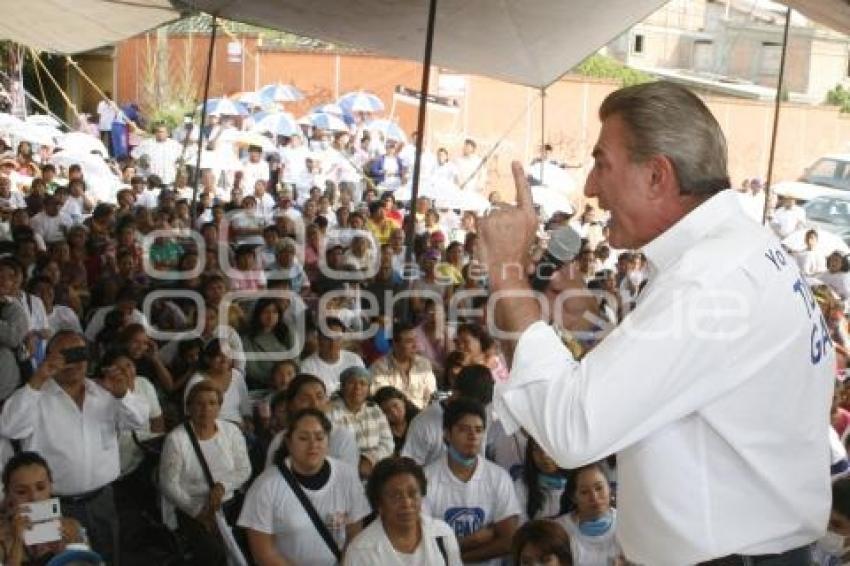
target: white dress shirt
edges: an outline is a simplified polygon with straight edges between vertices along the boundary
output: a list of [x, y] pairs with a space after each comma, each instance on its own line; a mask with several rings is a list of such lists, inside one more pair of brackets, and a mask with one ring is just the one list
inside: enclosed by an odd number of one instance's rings
[[30, 224], [35, 233], [41, 235], [45, 242], [50, 242], [61, 241], [65, 239], [65, 231], [75, 224], [73, 220], [67, 213], [60, 212], [55, 216], [49, 216], [43, 211], [31, 217]]
[[325, 383], [327, 394], [330, 395], [340, 389], [340, 383], [339, 378], [341, 373], [346, 369], [353, 366], [365, 367], [363, 361], [356, 353], [341, 349], [339, 358], [336, 363], [331, 364], [321, 359], [317, 352], [306, 358], [301, 364], [301, 372], [311, 374], [317, 376]]
[[26, 385], [15, 392], [7, 401], [0, 416], [0, 435], [13, 439], [22, 439], [24, 450], [39, 452], [47, 461], [52, 472], [54, 493], [63, 496], [77, 495], [103, 487], [116, 479], [120, 471], [118, 436], [119, 430], [139, 430], [147, 424], [148, 412], [145, 402], [130, 391], [120, 400], [92, 380], [85, 379], [85, 395], [82, 411], [68, 394], [52, 379], [48, 379], [39, 391]]
[[516, 346], [510, 382], [497, 385], [495, 407], [509, 431], [520, 425], [564, 468], [574, 468], [618, 453], [618, 536], [628, 560], [648, 565], [690, 564], [731, 554], [776, 554], [812, 542], [824, 533], [830, 507], [828, 417], [833, 388], [834, 354], [822, 316], [793, 259], [782, 251], [778, 239], [744, 215], [733, 191], [725, 191], [709, 199], [644, 248], [651, 269], [650, 280], [634, 311], [578, 363], [549, 326], [539, 321], [525, 330]]
[[132, 157], [137, 160], [143, 155], [148, 155], [150, 166], [150, 173], [158, 175], [164, 184], [168, 185], [174, 182], [176, 175], [176, 164], [182, 153], [183, 149], [181, 144], [174, 140], [169, 138], [161, 142], [159, 142], [152, 138], [144, 141], [131, 152]]

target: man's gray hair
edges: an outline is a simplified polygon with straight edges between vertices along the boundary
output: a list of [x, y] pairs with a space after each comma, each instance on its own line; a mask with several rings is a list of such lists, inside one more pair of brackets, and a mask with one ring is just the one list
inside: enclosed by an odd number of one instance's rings
[[603, 102], [599, 111], [600, 119], [604, 120], [615, 115], [622, 119], [630, 135], [628, 146], [631, 159], [637, 163], [643, 163], [656, 154], [666, 156], [673, 164], [682, 194], [709, 196], [730, 187], [727, 165], [727, 148], [724, 134], [716, 120], [700, 98], [684, 87], [670, 82], [659, 81], [627, 87], [611, 93]]

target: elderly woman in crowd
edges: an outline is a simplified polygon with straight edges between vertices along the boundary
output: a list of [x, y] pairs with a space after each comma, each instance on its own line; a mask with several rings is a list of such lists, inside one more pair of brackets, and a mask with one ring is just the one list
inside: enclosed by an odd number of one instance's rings
[[458, 543], [454, 533], [444, 521], [430, 517], [422, 511], [422, 502], [426, 492], [427, 482], [421, 467], [410, 458], [389, 458], [378, 463], [368, 481], [366, 489], [368, 499], [378, 517], [350, 543], [345, 555], [343, 566], [369, 566], [376, 564], [391, 566], [404, 566], [408, 564], [444, 564], [448, 566], [458, 566], [462, 564]]
[[360, 459], [358, 470], [362, 478], [367, 478], [376, 463], [392, 454], [395, 446], [389, 423], [379, 407], [368, 401], [371, 374], [364, 367], [352, 366], [343, 371], [340, 377], [341, 389], [341, 397], [333, 402], [330, 418], [337, 426], [348, 426], [355, 431], [360, 452]]
[[[213, 381], [202, 381], [188, 388], [186, 401], [188, 418], [184, 426], [175, 428], [166, 438], [161, 457], [159, 479], [162, 493], [166, 501], [175, 507], [178, 528], [188, 543], [198, 566], [226, 565], [226, 552], [217, 529], [215, 514], [221, 510], [231, 522], [238, 511], [238, 499], [234, 494], [250, 479], [251, 467], [243, 434], [234, 423], [219, 419], [224, 395]], [[210, 478], [206, 478], [205, 467], [209, 468]], [[199, 456], [203, 456], [204, 464]]]
[[[328, 440], [332, 424], [321, 410], [308, 408], [292, 413], [285, 435], [285, 449], [273, 466], [266, 469], [257, 479], [248, 491], [238, 524], [245, 529], [253, 559], [260, 565], [283, 564], [310, 564], [316, 566], [330, 566], [339, 563], [342, 547], [361, 530], [361, 520], [369, 513], [368, 505], [356, 470], [344, 462], [328, 457]], [[320, 522], [314, 524], [305, 506], [310, 506]]]

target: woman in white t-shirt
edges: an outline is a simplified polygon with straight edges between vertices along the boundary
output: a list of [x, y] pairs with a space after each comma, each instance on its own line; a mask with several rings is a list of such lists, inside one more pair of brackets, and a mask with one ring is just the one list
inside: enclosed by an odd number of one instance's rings
[[232, 422], [243, 428], [252, 415], [251, 405], [247, 387], [243, 374], [233, 366], [233, 361], [222, 349], [221, 341], [217, 338], [210, 341], [204, 349], [202, 353], [198, 372], [193, 375], [187, 383], [184, 392], [184, 404], [188, 409], [188, 401], [192, 388], [201, 381], [210, 380], [223, 394], [223, 399], [220, 411], [220, 419]]
[[568, 490], [576, 506], [575, 510], [556, 519], [564, 528], [570, 536], [573, 561], [573, 566], [596, 566], [612, 564], [622, 559], [623, 553], [615, 538], [616, 522], [616, 511], [611, 506], [611, 491], [602, 463], [595, 463], [571, 471], [567, 484]]
[[374, 468], [366, 489], [369, 501], [378, 516], [370, 525], [351, 542], [345, 554], [343, 566], [371, 566], [378, 563], [387, 566], [429, 566], [433, 565], [460, 566], [462, 562], [458, 543], [455, 534], [445, 522], [422, 513], [422, 501], [426, 491], [426, 479], [421, 467], [410, 458], [390, 458], [381, 461]]
[[[355, 468], [327, 456], [328, 439], [332, 424], [319, 409], [302, 409], [291, 416], [285, 437], [286, 450], [285, 457], [260, 475], [248, 491], [238, 523], [246, 532], [252, 556], [257, 564], [308, 564], [312, 566], [330, 566], [338, 563], [336, 555], [361, 529], [362, 520], [370, 511]], [[282, 472], [284, 468], [303, 493], [333, 539], [335, 550], [331, 549], [314, 524]]]
[[566, 488], [567, 480], [567, 471], [559, 467], [537, 443], [533, 438], [529, 436], [527, 442], [523, 467], [520, 475], [514, 482], [514, 487], [522, 510], [521, 523], [531, 520], [552, 518], [563, 515], [573, 509], [574, 505]]
[[816, 278], [830, 287], [846, 302], [850, 297], [850, 262], [841, 252], [835, 251], [826, 258], [826, 271], [816, 275]]

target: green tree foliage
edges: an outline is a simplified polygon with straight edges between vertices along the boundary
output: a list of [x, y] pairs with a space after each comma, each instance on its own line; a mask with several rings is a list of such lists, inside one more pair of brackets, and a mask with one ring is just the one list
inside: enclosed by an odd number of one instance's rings
[[826, 100], [825, 103], [829, 105], [839, 106], [842, 113], [850, 113], [850, 89], [846, 89], [839, 84], [834, 88], [827, 92]]
[[598, 54], [594, 54], [583, 61], [572, 70], [573, 74], [598, 78], [604, 78], [618, 80], [623, 86], [627, 86], [649, 82], [654, 80], [652, 76], [644, 72], [630, 68], [610, 57]]

